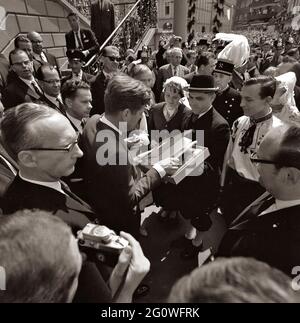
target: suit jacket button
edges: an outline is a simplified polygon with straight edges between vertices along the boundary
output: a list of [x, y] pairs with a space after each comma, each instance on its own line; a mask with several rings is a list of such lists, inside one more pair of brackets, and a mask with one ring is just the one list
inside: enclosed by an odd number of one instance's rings
[[228, 101], [225, 101], [225, 103], [228, 103]]

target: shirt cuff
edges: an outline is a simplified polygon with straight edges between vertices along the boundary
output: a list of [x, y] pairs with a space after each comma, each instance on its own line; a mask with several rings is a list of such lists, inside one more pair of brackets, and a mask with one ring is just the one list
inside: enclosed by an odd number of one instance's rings
[[156, 163], [153, 167], [158, 173], [160, 176], [162, 178], [166, 176], [166, 172], [162, 166], [158, 163]]

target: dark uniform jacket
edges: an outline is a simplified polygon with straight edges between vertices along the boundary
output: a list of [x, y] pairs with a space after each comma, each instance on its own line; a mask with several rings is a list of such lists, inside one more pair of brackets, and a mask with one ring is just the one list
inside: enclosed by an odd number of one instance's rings
[[229, 124], [231, 128], [232, 126], [234, 121], [243, 115], [243, 111], [241, 107], [240, 108], [241, 98], [240, 93], [236, 90], [230, 87], [229, 86], [226, 90], [219, 94], [217, 93], [216, 99], [215, 99], [213, 103], [213, 107], [218, 111]]

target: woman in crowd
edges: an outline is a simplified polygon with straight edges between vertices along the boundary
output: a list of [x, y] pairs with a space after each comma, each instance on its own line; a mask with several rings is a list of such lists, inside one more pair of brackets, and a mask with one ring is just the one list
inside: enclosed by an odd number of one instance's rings
[[[149, 132], [156, 130], [162, 131], [167, 129], [166, 136], [173, 131], [176, 130], [182, 131], [182, 125], [184, 117], [190, 112], [190, 110], [187, 98], [185, 94], [185, 89], [188, 88], [188, 83], [181, 77], [174, 76], [167, 80], [164, 85], [163, 91], [165, 102], [162, 102], [152, 107], [150, 111], [148, 126]], [[166, 220], [171, 217], [176, 218], [176, 212], [171, 212], [177, 210], [173, 199], [168, 197], [172, 195], [168, 190], [168, 193], [165, 189], [163, 184], [160, 188], [153, 192], [153, 196], [156, 203], [157, 204], [164, 207], [164, 209], [159, 216], [159, 220]], [[158, 142], [158, 138], [151, 136], [151, 143]]]

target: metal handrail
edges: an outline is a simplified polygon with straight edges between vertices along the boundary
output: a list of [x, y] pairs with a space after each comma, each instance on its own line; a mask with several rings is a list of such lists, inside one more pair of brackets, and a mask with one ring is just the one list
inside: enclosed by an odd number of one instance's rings
[[119, 24], [111, 34], [101, 46], [98, 53], [92, 56], [90, 59], [84, 66], [85, 69], [88, 69], [90, 66], [92, 64], [98, 60], [100, 56], [102, 51], [112, 39], [116, 34], [122, 26], [131, 15], [137, 7], [140, 4], [141, 0], [138, 0], [127, 14], [122, 20]]

